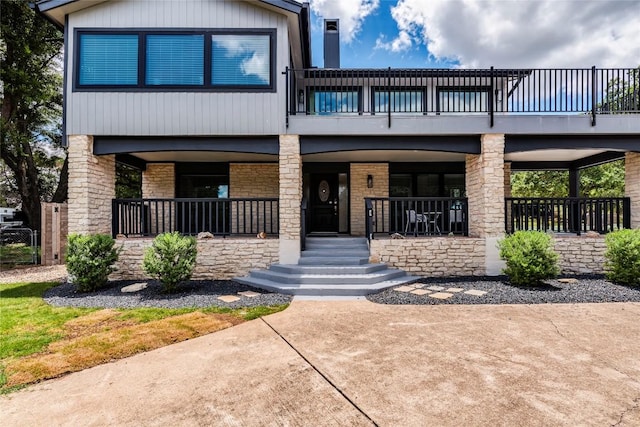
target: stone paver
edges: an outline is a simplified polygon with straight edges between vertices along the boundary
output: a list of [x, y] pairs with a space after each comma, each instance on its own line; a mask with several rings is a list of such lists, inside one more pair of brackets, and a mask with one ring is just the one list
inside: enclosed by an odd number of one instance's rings
[[232, 295], [224, 295], [217, 298], [218, 299], [224, 302], [230, 303], [233, 302], [240, 300], [240, 298], [236, 296]]
[[429, 289], [433, 291], [441, 291], [445, 289], [444, 287], [440, 286], [430, 286], [426, 288]]
[[252, 291], [242, 291], [238, 292], [238, 294], [243, 296], [251, 298], [258, 296], [262, 294]]
[[430, 297], [438, 299], [443, 299], [441, 300], [447, 299], [453, 296], [453, 294], [452, 293], [440, 292], [435, 292], [437, 293], [430, 294], [429, 297]]
[[429, 294], [432, 292], [424, 289], [417, 289], [410, 292], [410, 293], [421, 296], [424, 295]]
[[562, 278], [557, 280], [558, 282], [568, 284], [578, 283], [579, 281], [578, 279], [572, 278]]
[[464, 291], [464, 288], [449, 288], [445, 290], [447, 291], [445, 292], [454, 293], [458, 293]]
[[140, 283], [136, 283], [123, 287], [121, 290], [122, 293], [133, 293], [138, 292], [144, 289], [148, 286], [146, 282], [138, 282]]
[[473, 289], [463, 292], [466, 294], [476, 296], [482, 296], [486, 294], [487, 294], [487, 292]]
[[401, 292], [410, 292], [415, 288], [408, 286], [400, 286], [395, 288], [394, 287], [394, 291]]

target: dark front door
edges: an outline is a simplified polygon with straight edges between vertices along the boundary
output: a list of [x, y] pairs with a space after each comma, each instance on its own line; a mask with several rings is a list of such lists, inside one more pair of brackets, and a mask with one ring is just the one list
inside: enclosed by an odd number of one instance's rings
[[310, 232], [338, 232], [339, 220], [339, 211], [338, 178], [338, 174], [312, 174], [310, 182], [310, 207], [309, 211], [310, 217]]

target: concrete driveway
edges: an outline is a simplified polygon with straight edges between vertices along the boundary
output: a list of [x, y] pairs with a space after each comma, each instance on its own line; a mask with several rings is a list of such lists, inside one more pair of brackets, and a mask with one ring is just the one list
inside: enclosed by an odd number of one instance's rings
[[0, 418], [3, 425], [227, 425], [231, 426], [282, 425], [290, 426], [355, 425], [407, 426], [586, 425], [640, 425], [640, 303], [517, 306], [383, 306], [364, 301], [295, 302], [286, 311], [220, 332], [52, 380], [0, 399]]

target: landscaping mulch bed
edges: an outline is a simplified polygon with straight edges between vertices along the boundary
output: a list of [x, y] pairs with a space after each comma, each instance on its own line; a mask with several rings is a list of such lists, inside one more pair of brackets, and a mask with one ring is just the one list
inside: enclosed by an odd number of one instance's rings
[[[543, 285], [534, 287], [520, 287], [511, 285], [506, 277], [472, 277], [450, 278], [427, 278], [419, 279], [415, 284], [424, 285], [420, 288], [431, 293], [420, 295], [409, 292], [400, 292], [392, 288], [367, 296], [368, 301], [383, 304], [406, 304], [423, 305], [446, 304], [533, 304], [556, 303], [592, 303], [615, 302], [640, 302], [640, 287], [616, 285], [608, 281], [602, 276], [575, 276], [568, 279], [575, 279], [575, 283], [566, 283], [556, 280], [546, 280]], [[436, 292], [446, 292], [450, 288], [461, 288], [465, 291], [451, 292], [452, 296], [446, 299], [440, 299], [429, 296]], [[479, 296], [463, 293], [470, 290], [486, 291], [485, 295]], [[441, 287], [444, 289], [434, 291], [427, 288], [434, 286]]]
[[[90, 307], [101, 308], [131, 308], [148, 307], [171, 308], [195, 308], [216, 306], [217, 307], [236, 308], [287, 304], [291, 302], [292, 296], [275, 293], [269, 293], [265, 290], [257, 289], [231, 281], [221, 280], [194, 280], [180, 284], [177, 292], [168, 294], [162, 292], [160, 283], [153, 280], [147, 281], [110, 281], [106, 287], [94, 292], [84, 293], [78, 292], [73, 284], [65, 283], [47, 290], [44, 295], [44, 300], [51, 305], [58, 306]], [[147, 287], [139, 291], [131, 293], [123, 293], [121, 288], [140, 282], [146, 283]], [[239, 300], [231, 302], [224, 302], [218, 298], [222, 296], [237, 296]], [[260, 295], [250, 297], [237, 293], [251, 291]]]

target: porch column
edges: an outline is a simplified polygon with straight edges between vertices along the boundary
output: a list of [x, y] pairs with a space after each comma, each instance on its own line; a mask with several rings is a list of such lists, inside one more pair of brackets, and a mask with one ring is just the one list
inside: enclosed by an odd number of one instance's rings
[[499, 258], [499, 252], [497, 248], [497, 241], [504, 236], [505, 229], [504, 220], [504, 205], [506, 173], [504, 159], [504, 134], [486, 134], [481, 136], [481, 155], [466, 155], [466, 189], [469, 206], [469, 236], [485, 239], [485, 275], [499, 275], [504, 264]]
[[625, 156], [625, 195], [631, 199], [631, 228], [640, 228], [640, 153], [631, 152], [627, 152]]
[[171, 163], [156, 163], [158, 164], [149, 163], [142, 175], [142, 198], [175, 198], [175, 164]]
[[280, 135], [279, 140], [279, 216], [279, 263], [284, 264], [296, 264], [300, 256], [301, 210], [302, 188], [302, 161], [300, 153], [299, 135]]
[[69, 176], [68, 199], [68, 212], [69, 232], [86, 234], [100, 233], [111, 234], [111, 210], [112, 200], [115, 196], [115, 155], [109, 155], [97, 156], [93, 155], [93, 137], [89, 135], [69, 135], [68, 140]]

